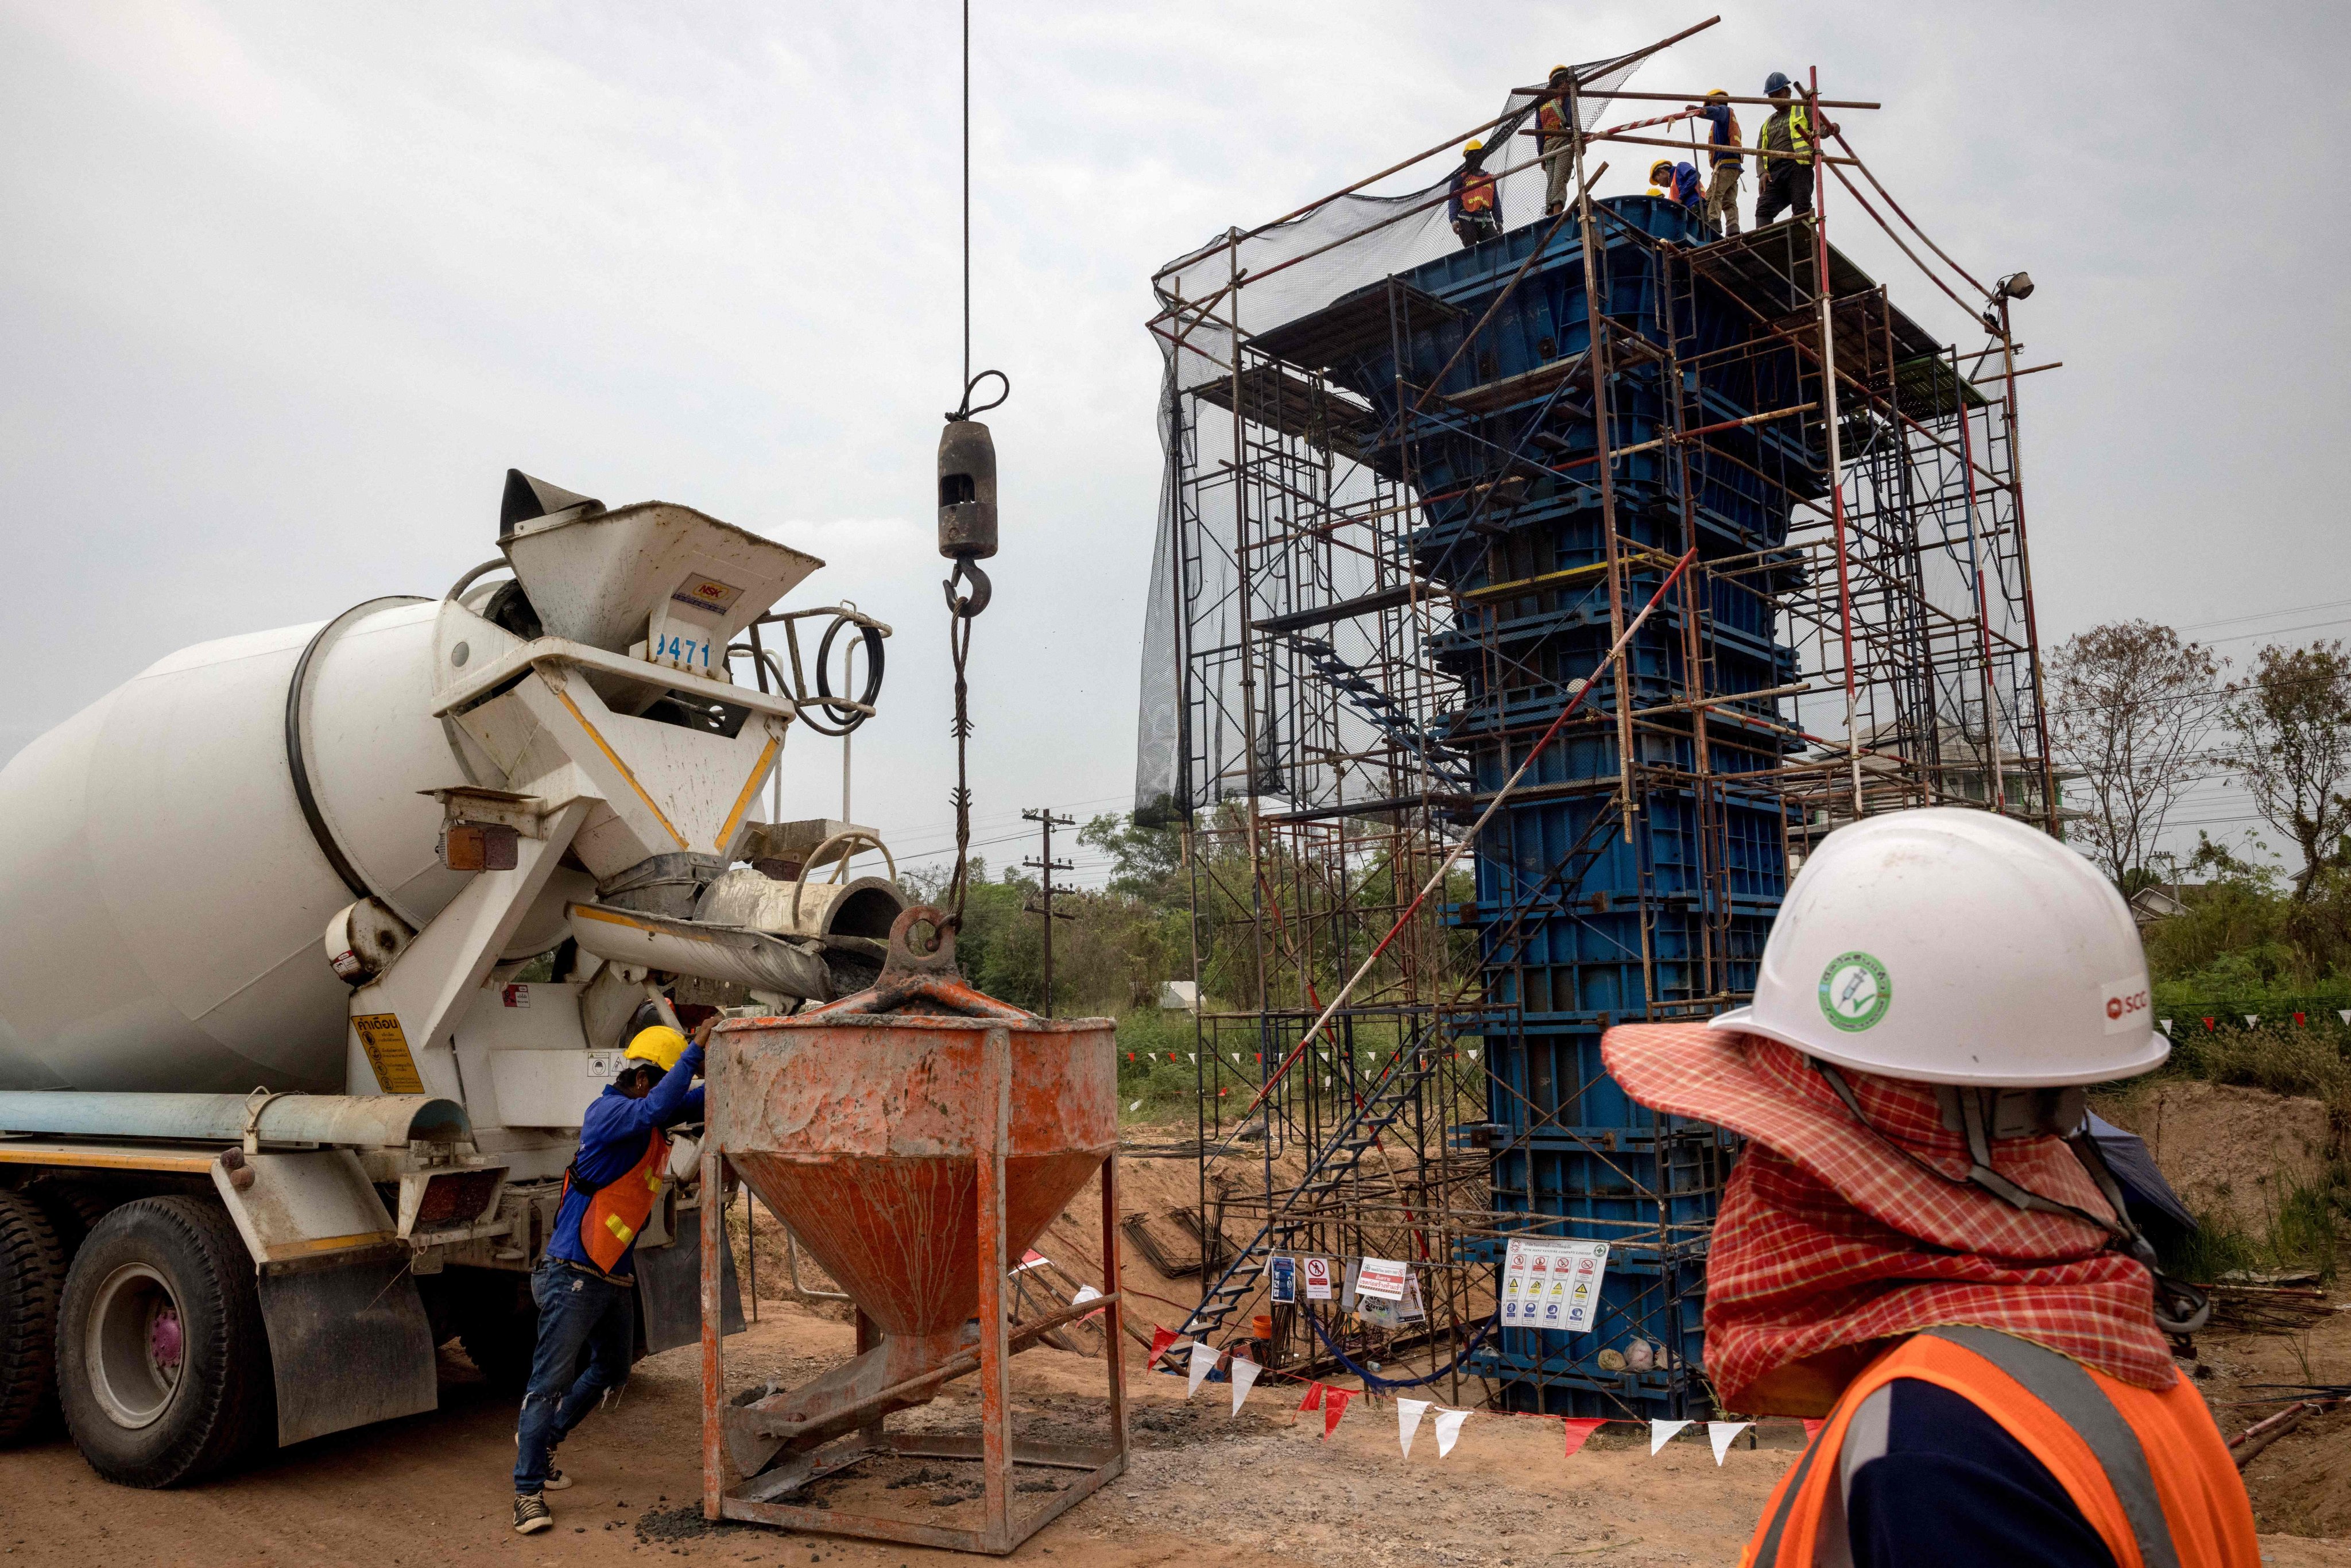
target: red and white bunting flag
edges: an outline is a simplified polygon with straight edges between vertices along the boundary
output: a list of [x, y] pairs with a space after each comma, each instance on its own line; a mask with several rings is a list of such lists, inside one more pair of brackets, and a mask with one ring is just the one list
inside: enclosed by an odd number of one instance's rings
[[1049, 1264], [1050, 1260], [1040, 1253], [1032, 1249], [1024, 1251], [1020, 1261], [1012, 1272], [1016, 1273]]
[[1439, 1408], [1433, 1419], [1440, 1459], [1447, 1456], [1458, 1439], [1460, 1429], [1470, 1412], [1461, 1409]]
[[1228, 1367], [1232, 1387], [1232, 1415], [1238, 1416], [1248, 1395], [1261, 1371], [1259, 1365], [1243, 1354], [1236, 1351]]
[[1322, 1408], [1324, 1385], [1318, 1381], [1311, 1384], [1297, 1408], [1300, 1412], [1316, 1411]]
[[1803, 1418], [1802, 1423], [1805, 1433], [1807, 1447], [1814, 1440], [1826, 1424], [1826, 1418]]
[[1203, 1341], [1196, 1339], [1190, 1349], [1188, 1371], [1187, 1399], [1196, 1394], [1202, 1382], [1213, 1372], [1219, 1358], [1219, 1353]]
[[1604, 1424], [1605, 1418], [1566, 1418], [1565, 1423], [1565, 1457], [1573, 1458], [1584, 1445], [1593, 1433]]
[[1400, 1446], [1404, 1456], [1408, 1458], [1417, 1427], [1433, 1401], [1401, 1398], [1396, 1399]]
[[1716, 1462], [1719, 1468], [1724, 1462], [1728, 1449], [1739, 1434], [1749, 1427], [1751, 1423], [1739, 1422], [1708, 1421], [1708, 1434]]
[[1650, 1423], [1651, 1428], [1651, 1452], [1653, 1457], [1671, 1439], [1692, 1423], [1688, 1420], [1676, 1420], [1668, 1421], [1653, 1419]]
[[[1081, 1284], [1071, 1298], [1071, 1305], [1080, 1305], [1088, 1301], [1101, 1299], [1102, 1293], [1092, 1286]], [[1087, 1315], [1082, 1321], [1091, 1322], [1102, 1316], [1100, 1310]]]
[[1323, 1436], [1326, 1440], [1334, 1431], [1349, 1401], [1353, 1396], [1353, 1391], [1333, 1387], [1324, 1387], [1323, 1394], [1324, 1429]]
[[1155, 1369], [1165, 1352], [1173, 1345], [1178, 1337], [1177, 1333], [1155, 1324], [1149, 1353], [1146, 1363], [1146, 1370]]

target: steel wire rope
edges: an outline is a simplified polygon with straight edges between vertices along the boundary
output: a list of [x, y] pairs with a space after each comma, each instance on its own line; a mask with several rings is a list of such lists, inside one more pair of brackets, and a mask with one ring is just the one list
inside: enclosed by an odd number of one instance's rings
[[[956, 750], [956, 784], [951, 797], [956, 813], [956, 864], [946, 891], [952, 927], [961, 929], [967, 887], [971, 793], [968, 783], [968, 739], [973, 728], [968, 711], [967, 664], [973, 622], [989, 602], [991, 584], [969, 554], [956, 554], [953, 571], [943, 586], [949, 616], [949, 645], [954, 672], [955, 713], [951, 729]], [[961, 9], [961, 201], [962, 387], [958, 407], [945, 416], [951, 424], [1002, 404], [1009, 397], [1009, 378], [998, 370], [971, 372], [970, 61], [970, 4], [965, 0]], [[974, 387], [993, 375], [1003, 387], [994, 401], [973, 409]], [[969, 584], [966, 592], [958, 595], [957, 583]]]

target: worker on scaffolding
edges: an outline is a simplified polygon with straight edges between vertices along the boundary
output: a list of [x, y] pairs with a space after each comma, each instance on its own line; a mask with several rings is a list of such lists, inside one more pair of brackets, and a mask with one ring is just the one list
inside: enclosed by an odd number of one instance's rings
[[1695, 215], [1704, 213], [1705, 198], [1698, 172], [1692, 163], [1661, 159], [1654, 163], [1650, 172], [1651, 188], [1648, 194], [1673, 200]]
[[1749, 1139], [1725, 1186], [1707, 1261], [1704, 1364], [1723, 1406], [1739, 1411], [1826, 1418], [1777, 1487], [1741, 1563], [1758, 1568], [1913, 1564], [2249, 1568], [2260, 1560], [2247, 1494], [2202, 1397], [2175, 1366], [2166, 1336], [2192, 1333], [2210, 1312], [2199, 1291], [2164, 1277], [2088, 1131], [2082, 1087], [2151, 1071], [2170, 1049], [2151, 1030], [2145, 958], [2129, 910], [2095, 866], [2049, 836], [1991, 811], [1942, 808], [1873, 815], [1828, 835], [1792, 882], [1763, 951], [1752, 1004], [1703, 1024], [1619, 1026], [1603, 1038], [1605, 1068], [1640, 1104], [1725, 1127]]
[[[1800, 219], [1813, 214], [1813, 167], [1815, 133], [1805, 102], [1795, 96], [1787, 75], [1775, 70], [1768, 77], [1764, 91], [1776, 107], [1761, 130], [1758, 145], [1765, 165], [1760, 179], [1755, 223], [1759, 229], [1775, 221], [1784, 210]], [[1818, 128], [1818, 135], [1834, 135], [1837, 126], [1825, 122]]]
[[1703, 108], [1693, 107], [1709, 124], [1709, 152], [1711, 177], [1706, 198], [1705, 218], [1719, 235], [1736, 235], [1741, 231], [1737, 204], [1743, 161], [1740, 126], [1726, 89], [1710, 90]]
[[1546, 175], [1545, 216], [1555, 216], [1563, 211], [1566, 192], [1573, 179], [1573, 139], [1570, 132], [1571, 90], [1573, 85], [1573, 69], [1564, 64], [1552, 67], [1549, 75], [1546, 92], [1536, 107], [1537, 147]]
[[1454, 231], [1465, 249], [1500, 234], [1499, 191], [1495, 176], [1483, 168], [1487, 151], [1482, 141], [1474, 138], [1465, 145], [1462, 163], [1451, 176], [1448, 212]]

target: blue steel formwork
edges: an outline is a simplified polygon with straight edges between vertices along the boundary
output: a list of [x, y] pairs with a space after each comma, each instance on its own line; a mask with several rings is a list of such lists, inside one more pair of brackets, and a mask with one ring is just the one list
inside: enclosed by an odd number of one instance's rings
[[[1419, 1244], [1444, 1306], [1430, 1360], [1489, 1380], [1498, 1404], [1551, 1414], [1705, 1416], [1701, 1320], [1707, 1239], [1736, 1146], [1724, 1133], [1635, 1106], [1601, 1066], [1600, 1037], [1614, 1023], [1702, 1019], [1743, 1000], [1793, 863], [1819, 834], [1863, 811], [1970, 800], [2025, 815], [2046, 810], [2020, 503], [2007, 413], [1806, 222], [1722, 240], [1661, 197], [1594, 203], [1591, 248], [1574, 214], [1418, 260], [1249, 331], [1244, 235], [1163, 273], [1170, 469], [1164, 545], [1176, 689], [1163, 803], [1188, 821], [1196, 881], [1227, 875], [1223, 920], [1258, 944], [1258, 999], [1201, 1017], [1203, 1139], [1222, 1137], [1228, 1061], [1276, 1062], [1421, 873], [1357, 913], [1348, 879], [1395, 861], [1423, 867], [1488, 803], [1686, 552], [1696, 559], [1479, 836], [1472, 876], [1440, 915], [1458, 944], [1418, 938], [1411, 964], [1374, 977], [1398, 1039], [1451, 1050], [1314, 1053], [1336, 1076], [1274, 1085], [1265, 1186], [1259, 1247], [1339, 1251]], [[1600, 1321], [1588, 1334], [1490, 1328], [1498, 1269], [1514, 1235], [1609, 1241]], [[1186, 1331], [1205, 1333], [1253, 1303], [1246, 1248]], [[1274, 1176], [1285, 1125], [1322, 1161], [1291, 1189]], [[1363, 1145], [1383, 1150], [1379, 1182], [1357, 1186]]]
[[[1489, 1071], [1493, 1209], [1500, 1229], [1612, 1242], [1596, 1327], [1588, 1334], [1504, 1328], [1474, 1359], [1512, 1407], [1571, 1414], [1705, 1415], [1711, 1400], [1688, 1372], [1701, 1358], [1703, 1253], [1729, 1153], [1715, 1130], [1658, 1116], [1629, 1101], [1600, 1064], [1600, 1035], [1618, 1020], [1707, 1014], [1744, 990], [1786, 881], [1785, 806], [1777, 789], [1740, 790], [1738, 774], [1770, 774], [1800, 743], [1716, 724], [1700, 769], [1692, 713], [1660, 712], [1700, 691], [1718, 700], [1789, 685], [1796, 651], [1776, 641], [1772, 601], [1744, 583], [1701, 572], [1643, 626], [1622, 668], [1585, 695], [1582, 717], [1544, 752], [1477, 848], [1476, 894], [1449, 916], [1477, 933], [1485, 981], [1480, 1004], [1451, 1019], [1456, 1035], [1483, 1041]], [[1824, 488], [1825, 455], [1801, 426], [1755, 425], [1742, 455], [1759, 475], [1677, 449], [1669, 435], [1801, 403], [1804, 374], [1792, 348], [1756, 349], [1753, 322], [1678, 266], [1673, 250], [1713, 238], [1674, 203], [1635, 196], [1601, 204], [1594, 224], [1611, 446], [1624, 449], [1607, 507], [1594, 476], [1598, 434], [1583, 230], [1536, 225], [1402, 275], [1400, 288], [1452, 308], [1398, 336], [1416, 362], [1443, 364], [1479, 319], [1487, 323], [1431, 397], [1395, 397], [1396, 366], [1370, 360], [1356, 387], [1383, 412], [1426, 507], [1411, 551], [1426, 577], [1457, 591], [1463, 608], [1437, 652], [1462, 670], [1468, 695], [1446, 737], [1474, 758], [1479, 800], [1498, 788], [1569, 699], [1567, 681], [1596, 667], [1621, 626], [1693, 545], [1702, 559], [1752, 557], [1785, 546], [1792, 498]], [[1467, 1257], [1498, 1264], [1507, 1243], [1494, 1236], [1463, 1242]], [[1627, 770], [1614, 713], [1642, 714]], [[1710, 355], [1730, 374], [1680, 373], [1677, 361]], [[1620, 570], [1612, 574], [1605, 529], [1613, 511]], [[1516, 458], [1538, 451], [1549, 473], [1531, 475]], [[1602, 1365], [1601, 1352], [1631, 1353], [1632, 1365]], [[1771, 697], [1743, 705], [1776, 720]]]

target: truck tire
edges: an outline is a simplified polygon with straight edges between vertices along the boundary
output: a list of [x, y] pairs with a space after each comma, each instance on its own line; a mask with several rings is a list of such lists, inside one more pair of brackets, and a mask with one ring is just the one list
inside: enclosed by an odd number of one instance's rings
[[15, 1442], [37, 1426], [54, 1382], [55, 1328], [66, 1270], [64, 1255], [54, 1228], [40, 1207], [17, 1191], [0, 1189], [0, 1444]]
[[116, 1205], [89, 1184], [53, 1176], [43, 1176], [27, 1183], [23, 1194], [39, 1206], [57, 1235], [66, 1266], [69, 1266], [82, 1241]]
[[[43, 1176], [27, 1183], [20, 1191], [47, 1218], [57, 1241], [57, 1295], [61, 1300], [68, 1272], [83, 1239], [114, 1205], [97, 1189], [87, 1184], [56, 1176]], [[62, 1430], [60, 1409], [53, 1374], [42, 1389], [35, 1412], [18, 1432], [18, 1438], [52, 1436]], [[50, 1338], [54, 1368], [54, 1312]]]
[[110, 1482], [150, 1489], [173, 1486], [220, 1469], [275, 1437], [275, 1393], [269, 1355], [250, 1256], [225, 1211], [208, 1198], [177, 1196], [139, 1200], [111, 1211], [89, 1232], [68, 1273], [57, 1325], [57, 1387], [68, 1429], [92, 1468]]
[[518, 1397], [527, 1386], [536, 1348], [538, 1320], [537, 1309], [529, 1290], [529, 1274], [501, 1273], [475, 1282], [461, 1302], [459, 1337], [462, 1347], [486, 1384], [496, 1393]]

